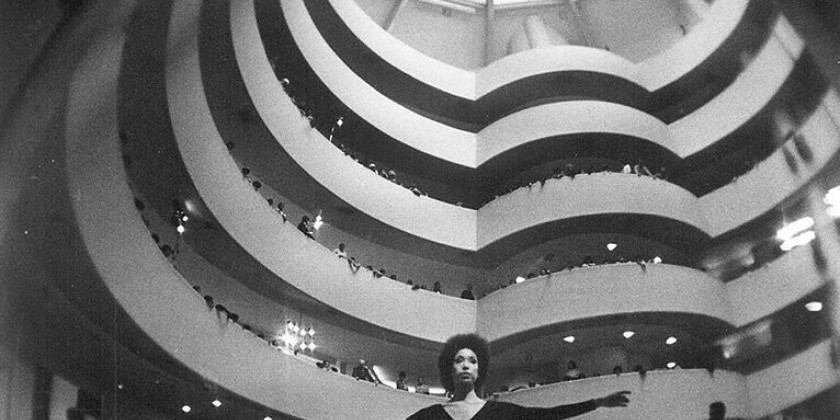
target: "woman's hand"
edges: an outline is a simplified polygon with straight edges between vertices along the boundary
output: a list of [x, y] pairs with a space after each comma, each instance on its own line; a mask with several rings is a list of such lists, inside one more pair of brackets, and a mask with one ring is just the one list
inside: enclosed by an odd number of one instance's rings
[[604, 397], [595, 399], [596, 407], [626, 407], [629, 402], [629, 398], [626, 396], [632, 392], [624, 390], [626, 391], [621, 391], [610, 394]]

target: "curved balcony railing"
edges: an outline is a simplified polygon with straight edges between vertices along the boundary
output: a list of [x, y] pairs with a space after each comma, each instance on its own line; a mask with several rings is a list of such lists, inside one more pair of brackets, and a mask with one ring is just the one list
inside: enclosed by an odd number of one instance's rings
[[[772, 31], [766, 43], [756, 52], [751, 65], [742, 64], [747, 70], [731, 83], [722, 93], [668, 127], [667, 134], [671, 139], [666, 142], [670, 151], [684, 159], [684, 163], [668, 162], [677, 182], [698, 194], [705, 194], [725, 184], [729, 178], [724, 178], [692, 174], [710, 165], [714, 166], [719, 149], [730, 151], [737, 148], [760, 154], [750, 159], [764, 159], [778, 144], [769, 141], [759, 149], [745, 146], [756, 142], [749, 134], [759, 130], [773, 131], [767, 118], [753, 118], [763, 113], [770, 113], [780, 106], [778, 92], [798, 89], [798, 80], [819, 86], [819, 82], [807, 81], [813, 78], [811, 61], [804, 57], [802, 43], [784, 18], [780, 18], [770, 27]], [[527, 140], [516, 133], [530, 132], [541, 125], [530, 124], [523, 128], [517, 121], [531, 120], [533, 112], [519, 111], [494, 128], [482, 130], [478, 135], [477, 151], [462, 149], [471, 149], [473, 141], [468, 145], [453, 137], [451, 142], [442, 140], [441, 134], [430, 130], [436, 123], [407, 116], [391, 118], [396, 113], [408, 110], [388, 99], [367, 90], [372, 88], [347, 68], [347, 78], [338, 75], [344, 67], [337, 58], [334, 63], [324, 66], [328, 78], [342, 78], [341, 82], [335, 81], [333, 90], [343, 103], [342, 95], [369, 98], [372, 94], [380, 100], [347, 106], [375, 127], [379, 120], [391, 125], [397, 120], [402, 130], [412, 132], [399, 134], [383, 128], [381, 133], [427, 155], [431, 159], [477, 168], [480, 180], [493, 173], [492, 169], [477, 166], [494, 158], [501, 159], [505, 155], [495, 155], [482, 150], [482, 145], [493, 145], [493, 152], [511, 150], [507, 140], [512, 139], [520, 146]], [[307, 38], [302, 44], [310, 54], [309, 64], [318, 67], [318, 61], [334, 54], [316, 34], [305, 35], [316, 28], [299, 29]], [[620, 120], [606, 119], [601, 132], [612, 134], [622, 134]], [[562, 124], [551, 124], [554, 138], [563, 137], [569, 130]], [[365, 95], [346, 95], [354, 90], [354, 80], [365, 87]], [[663, 134], [654, 130], [647, 139], [662, 145]], [[530, 136], [531, 148], [539, 141], [544, 142], [548, 133], [542, 131], [540, 136]], [[738, 166], [713, 167], [712, 172], [727, 172]], [[642, 118], [636, 121], [638, 127], [646, 126], [646, 119]], [[508, 133], [500, 132], [499, 127], [519, 127], [519, 130], [501, 130]], [[287, 13], [306, 13], [291, 6]], [[757, 90], [765, 95], [744, 94]], [[431, 140], [424, 137], [426, 133], [435, 133]], [[555, 155], [533, 154], [547, 159]], [[294, 23], [307, 20], [302, 17], [293, 19]], [[436, 144], [433, 150], [428, 148], [428, 144]], [[807, 96], [813, 93], [808, 89], [804, 89]], [[395, 104], [394, 111], [386, 105]], [[578, 130], [573, 135], [586, 134]], [[744, 105], [744, 98], [749, 98], [748, 104]], [[745, 119], [745, 113], [753, 117]], [[450, 148], [449, 153], [441, 148]], [[615, 151], [621, 148], [606, 148]]]
[[[717, 194], [710, 194], [709, 196], [701, 199], [701, 202], [709, 206], [709, 211], [703, 210], [704, 213], [708, 215], [715, 215], [715, 218], [720, 217], [731, 217], [739, 224], [750, 219], [741, 217], [740, 218], [734, 219], [735, 217], [739, 217], [741, 213], [732, 209], [728, 209], [724, 212], [719, 211], [722, 204], [720, 203], [745, 203], [741, 200], [728, 200], [728, 201], [717, 199], [716, 200]], [[265, 80], [255, 78], [254, 86], [260, 86], [260, 92], [255, 92], [264, 96], [264, 100], [268, 107], [268, 102], [272, 102], [273, 95], [267, 93], [265, 87], [272, 84], [271, 78], [266, 77]], [[763, 196], [762, 200], [754, 201], [750, 201], [749, 204], [752, 208], [753, 203], [767, 203], [767, 197], [777, 196], [780, 194], [788, 194], [784, 192], [792, 190], [780, 189], [775, 189], [773, 194]], [[820, 155], [823, 161], [833, 154], [831, 150], [831, 143], [822, 141], [815, 141], [815, 143], [825, 147], [826, 153]], [[754, 180], [761, 183], [761, 179], [764, 179], [764, 186], [769, 185], [766, 180], [775, 178], [771, 177], [764, 177], [749, 174], [746, 176], [741, 178], [741, 180]], [[728, 222], [724, 222], [721, 227], [711, 227], [711, 230], [715, 232], [724, 232], [730, 228]], [[322, 156], [327, 152], [323, 151], [318, 153], [302, 151], [301, 155], [302, 158], [306, 156]], [[727, 187], [727, 191], [744, 191], [739, 188], [733, 188], [733, 186], [741, 185], [739, 180], [739, 184], [734, 184]], [[780, 48], [778, 43], [770, 43], [776, 46], [773, 54], [768, 54], [768, 56], [774, 56], [781, 50], [777, 51]], [[241, 46], [237, 53], [246, 54], [247, 50], [247, 46]], [[794, 40], [785, 40], [784, 44], [791, 44], [791, 49], [794, 45]], [[829, 102], [833, 100], [834, 94], [833, 93], [826, 97]], [[770, 207], [766, 206], [756, 206], [756, 208], [761, 208], [763, 212]], [[826, 121], [820, 118], [814, 117], [821, 122], [818, 124], [824, 124]], [[717, 222], [711, 217], [710, 223], [717, 225]], [[264, 119], [269, 121], [276, 120], [272, 117]], [[762, 170], [761, 173], [763, 175], [767, 174], [767, 170]], [[307, 146], [313, 143], [310, 141], [304, 142]], [[460, 234], [459, 237], [466, 237], [470, 235]], [[250, 72], [246, 69], [243, 69], [243, 74]], [[239, 27], [247, 27], [247, 25], [235, 25]], [[271, 106], [276, 108], [277, 104], [272, 103]], [[803, 132], [808, 132], [812, 128], [808, 128]], [[252, 59], [255, 59], [259, 57], [248, 56]], [[781, 153], [777, 152], [777, 156], [781, 157]], [[269, 68], [267, 62], [265, 65], [266, 69]], [[778, 160], [778, 158], [773, 158], [774, 162]], [[774, 168], [778, 169], [778, 166], [772, 165]], [[779, 174], [786, 172], [784, 171], [780, 171]], [[759, 165], [762, 166], [772, 166], [770, 165]], [[256, 77], [256, 71], [253, 77]], [[252, 76], [246, 75], [246, 78]], [[238, 13], [234, 13], [234, 15], [238, 15]], [[276, 87], [276, 82], [273, 83]], [[295, 113], [289, 113], [293, 115]], [[775, 182], [773, 185], [776, 186]]]
[[[675, 85], [696, 83], [695, 79], [702, 79], [710, 66], [721, 66], [720, 61], [738, 61], [737, 52], [754, 48], [766, 40], [768, 23], [777, 15], [767, 3], [736, 1], [713, 5], [703, 22], [679, 42], [664, 52], [639, 64], [634, 64], [612, 53], [592, 48], [567, 46], [531, 50], [503, 58], [476, 72], [459, 69], [439, 62], [405, 45], [377, 25], [354, 2], [332, 1], [325, 7], [307, 4], [318, 28], [338, 52], [364, 51], [371, 58], [362, 62], [345, 55], [344, 61], [387, 94], [391, 83], [398, 83], [402, 87], [392, 92], [412, 91], [412, 98], [405, 98], [414, 108], [425, 109], [424, 98], [430, 95], [436, 99], [427, 101], [438, 105], [429, 112], [448, 112], [447, 103], [463, 105], [450, 109], [453, 115], [468, 113], [473, 107], [469, 101], [475, 101], [483, 111], [474, 113], [474, 120], [499, 114], [492, 110], [495, 96], [528, 101], [520, 95], [523, 91], [538, 96], [556, 88], [556, 83], [539, 92], [526, 86], [542, 77], [562, 72], [583, 74], [591, 78], [623, 79], [645, 89], [635, 89], [627, 85], [629, 92], [655, 91], [664, 87], [662, 95], [669, 91], [666, 105], [681, 101], [692, 89], [681, 89]], [[737, 69], [730, 67], [726, 76], [731, 82]], [[623, 89], [609, 89], [613, 93]], [[716, 93], [709, 92], [710, 98]]]
[[[67, 118], [62, 128], [66, 137], [67, 190], [72, 196], [63, 197], [75, 218], [75, 227], [83, 244], [85, 257], [94, 265], [99, 279], [87, 279], [106, 287], [121, 309], [156, 345], [204, 379], [233, 391], [246, 398], [295, 417], [316, 419], [351, 418], [401, 418], [440, 399], [376, 387], [325, 371], [319, 371], [300, 359], [284, 356], [251, 334], [230, 325], [220, 325], [217, 318], [211, 315], [189, 285], [160, 254], [135, 210], [119, 147], [117, 116], [117, 80], [122, 42], [119, 31], [115, 30], [89, 50], [91, 57], [80, 66], [70, 83]], [[660, 407], [689, 396], [696, 402], [678, 407], [692, 408], [721, 397], [724, 390], [741, 396], [745, 382], [750, 401], [748, 410], [742, 410], [744, 402], [732, 402], [733, 413], [751, 416], [767, 415], [836, 384], [836, 375], [830, 364], [830, 343], [825, 341], [786, 361], [742, 379], [722, 372], [706, 381], [692, 375], [703, 373], [691, 370], [649, 373], [650, 386], [662, 388], [663, 392], [646, 394], [639, 381], [636, 386], [645, 398], [636, 412], [618, 411], [604, 415], [638, 419], [655, 417], [661, 410], [646, 407]], [[181, 58], [184, 51], [195, 53], [195, 45], [182, 45], [184, 28], [196, 29], [198, 3], [176, 2], [173, 10], [171, 55]], [[566, 393], [572, 384], [559, 384], [544, 389], [548, 396], [540, 397], [540, 390], [500, 397], [512, 401], [539, 404], [556, 404], [554, 389]], [[581, 382], [592, 394], [580, 391], [581, 400], [591, 398], [625, 385], [632, 386], [633, 375], [628, 375], [624, 384], [611, 377]], [[313, 395], [330, 395], [329, 404], [307, 404]], [[707, 385], [701, 390], [687, 388], [698, 384]], [[179, 65], [170, 63], [170, 76]], [[662, 378], [674, 374], [674, 380]]]
[[[727, 304], [726, 290], [721, 282], [697, 270], [664, 264], [649, 265], [643, 270], [634, 264], [589, 267], [529, 280], [489, 295], [480, 300], [477, 309], [477, 331], [491, 341], [509, 340], [517, 335], [559, 324], [591, 318], [608, 318], [615, 315], [628, 314], [662, 313], [661, 323], [667, 324], [671, 313], [688, 314], [699, 318], [732, 319], [731, 309]], [[726, 325], [725, 320], [716, 326], [723, 329]]]
[[[302, 244], [298, 240], [300, 235], [289, 235], [294, 229], [278, 220], [276, 213], [264, 203], [263, 199], [241, 182], [241, 176], [216, 129], [205, 98], [198, 60], [197, 30], [177, 33], [180, 39], [170, 36], [169, 43], [171, 61], [167, 67], [167, 92], [173, 126], [182, 158], [203, 201], [230, 235], [261, 264], [305, 293], [344, 313], [351, 314], [379, 327], [435, 342], [441, 342], [456, 331], [469, 331], [474, 329], [474, 302], [434, 295], [420, 299], [403, 285], [386, 278], [373, 279], [362, 283], [345, 282], [343, 287], [323, 288], [323, 279], [352, 277], [345, 262], [331, 256], [331, 252], [313, 241]], [[392, 315], [412, 307], [429, 311], [430, 316], [439, 317], [436, 322], [425, 318], [406, 323], [404, 319], [396, 320]], [[384, 294], [392, 297], [381, 305], [371, 306], [367, 300], [356, 298], [360, 295], [379, 296]], [[408, 191], [385, 181], [390, 186], [414, 198]], [[349, 180], [363, 177], [350, 172]], [[323, 255], [324, 259], [312, 259], [310, 255]], [[292, 127], [285, 127], [287, 133], [292, 132]], [[447, 325], [443, 330], [435, 325]], [[198, 143], [197, 137], [207, 140]], [[308, 134], [308, 129], [298, 126]], [[357, 171], [368, 172], [360, 167]], [[279, 248], [287, 251], [278, 253]]]
[[802, 126], [789, 137], [798, 136], [811, 151], [812, 158], [808, 163], [801, 157], [793, 157], [797, 162], [796, 170], [790, 166], [785, 157], [786, 150], [779, 149], [744, 175], [724, 187], [698, 199], [698, 205], [705, 216], [711, 222], [709, 232], [713, 236], [718, 236], [758, 217], [781, 203], [804, 186], [830, 163], [840, 150], [840, 145], [828, 139], [840, 137], [840, 127], [837, 123], [840, 119], [840, 99], [834, 91], [829, 91], [823, 98], [818, 108]]

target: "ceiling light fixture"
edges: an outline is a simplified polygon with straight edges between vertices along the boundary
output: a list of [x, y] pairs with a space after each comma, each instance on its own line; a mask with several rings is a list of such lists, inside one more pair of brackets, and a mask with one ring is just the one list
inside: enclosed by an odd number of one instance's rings
[[822, 310], [823, 306], [822, 302], [816, 301], [812, 301], [805, 304], [806, 311], [807, 310], [811, 312], [818, 312]]

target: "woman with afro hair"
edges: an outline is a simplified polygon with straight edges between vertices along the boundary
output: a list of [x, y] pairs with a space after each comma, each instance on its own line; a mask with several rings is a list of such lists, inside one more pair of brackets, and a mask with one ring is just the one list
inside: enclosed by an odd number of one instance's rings
[[486, 378], [489, 367], [489, 345], [485, 339], [475, 334], [455, 335], [446, 342], [438, 360], [441, 381], [446, 389], [453, 397], [446, 403], [433, 405], [423, 409], [410, 416], [407, 420], [550, 420], [565, 419], [589, 412], [601, 407], [625, 407], [629, 402], [627, 396], [630, 391], [621, 391], [602, 397], [579, 403], [545, 408], [525, 407], [510, 403], [483, 400], [477, 396], [476, 390], [480, 390]]

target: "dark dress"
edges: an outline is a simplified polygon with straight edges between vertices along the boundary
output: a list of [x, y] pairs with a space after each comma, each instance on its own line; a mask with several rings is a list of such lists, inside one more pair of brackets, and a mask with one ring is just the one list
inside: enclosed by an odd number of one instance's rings
[[[580, 415], [595, 410], [596, 406], [594, 400], [548, 408], [524, 407], [512, 403], [493, 401], [489, 401], [469, 420], [555, 420], [564, 419]], [[441, 404], [435, 404], [420, 410], [406, 420], [452, 420]]]

